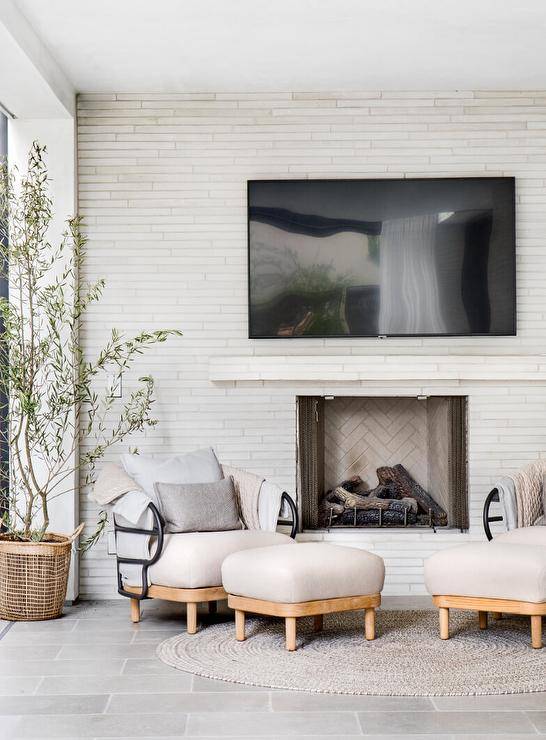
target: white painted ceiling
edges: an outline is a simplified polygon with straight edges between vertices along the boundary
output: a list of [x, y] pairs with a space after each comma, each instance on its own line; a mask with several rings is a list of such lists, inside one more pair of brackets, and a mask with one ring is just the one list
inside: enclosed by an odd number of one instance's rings
[[17, 5], [78, 91], [215, 91], [397, 89], [546, 89], [546, 0], [14, 0]]

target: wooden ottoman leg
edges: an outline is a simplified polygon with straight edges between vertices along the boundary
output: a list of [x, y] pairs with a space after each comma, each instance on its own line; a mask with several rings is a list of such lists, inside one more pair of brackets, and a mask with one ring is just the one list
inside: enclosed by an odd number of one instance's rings
[[323, 627], [323, 615], [319, 614], [314, 616], [314, 632], [318, 632], [322, 631]]
[[296, 617], [286, 617], [285, 620], [286, 647], [287, 651], [296, 651]]
[[542, 648], [542, 615], [531, 615], [531, 635], [532, 647], [538, 649]]
[[365, 608], [365, 636], [367, 640], [375, 640], [375, 608]]
[[502, 613], [500, 612], [491, 612], [491, 615], [492, 619], [497, 620], [503, 619], [502, 618]]
[[134, 623], [140, 623], [140, 600], [133, 598], [130, 599], [131, 605], [131, 621]]
[[488, 625], [488, 613], [485, 611], [480, 611], [478, 612], [479, 620], [479, 627], [482, 631], [483, 630], [487, 629]]
[[186, 605], [187, 613], [186, 611], [187, 629], [187, 634], [195, 634], [197, 631], [197, 602], [188, 602]]
[[449, 608], [444, 607], [440, 607], [439, 610], [440, 634], [440, 638], [444, 640], [449, 639]]
[[235, 610], [235, 619], [236, 637], [237, 641], [245, 641], [245, 612], [240, 610]]

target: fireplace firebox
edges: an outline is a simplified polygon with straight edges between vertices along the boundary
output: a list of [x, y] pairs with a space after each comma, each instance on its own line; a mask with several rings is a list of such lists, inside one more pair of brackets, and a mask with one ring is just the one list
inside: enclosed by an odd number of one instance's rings
[[346, 396], [299, 396], [298, 401], [298, 489], [303, 529], [311, 530], [345, 527], [457, 528], [468, 529], [467, 443], [467, 398], [463, 396], [374, 397]]

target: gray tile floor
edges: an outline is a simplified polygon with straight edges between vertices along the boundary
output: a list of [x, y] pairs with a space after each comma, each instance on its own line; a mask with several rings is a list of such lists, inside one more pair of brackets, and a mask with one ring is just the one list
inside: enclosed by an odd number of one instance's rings
[[[0, 739], [30, 738], [37, 740], [44, 738], [214, 738], [306, 738], [347, 740], [359, 735], [369, 738], [446, 739], [527, 738], [546, 734], [546, 693], [484, 697], [406, 698], [306, 694], [253, 688], [195, 677], [172, 669], [154, 658], [157, 643], [183, 628], [184, 610], [178, 605], [146, 601], [143, 608], [144, 620], [138, 625], [130, 624], [128, 602], [124, 601], [84, 602], [67, 609], [64, 618], [50, 622], [0, 624]], [[423, 607], [423, 601], [384, 599], [385, 608]], [[220, 612], [218, 619], [228, 618]]]

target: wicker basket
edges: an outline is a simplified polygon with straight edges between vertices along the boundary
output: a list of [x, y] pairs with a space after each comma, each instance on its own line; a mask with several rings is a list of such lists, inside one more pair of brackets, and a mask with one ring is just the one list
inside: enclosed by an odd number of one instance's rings
[[65, 599], [71, 558], [72, 544], [82, 531], [83, 524], [70, 536], [48, 533], [46, 542], [25, 542], [13, 540], [7, 535], [0, 535], [0, 619], [15, 621], [30, 621], [51, 619], [61, 616]]

